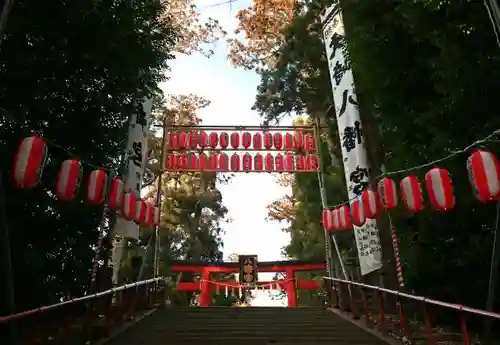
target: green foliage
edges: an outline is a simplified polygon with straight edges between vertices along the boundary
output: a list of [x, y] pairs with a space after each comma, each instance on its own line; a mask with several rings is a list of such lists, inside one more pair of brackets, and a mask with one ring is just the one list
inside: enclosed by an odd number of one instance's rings
[[[96, 166], [118, 168], [117, 160], [124, 145], [124, 127], [127, 118], [133, 109], [131, 101], [147, 96], [159, 97], [158, 83], [163, 80], [175, 35], [168, 26], [161, 25], [158, 19], [162, 9], [160, 5], [150, 1], [41, 2], [22, 0], [15, 3], [7, 28], [6, 36], [0, 49], [0, 151], [4, 159], [1, 167], [4, 172], [9, 170], [15, 148], [22, 138], [36, 132], [82, 159], [90, 161]], [[63, 296], [81, 296], [88, 286], [94, 252], [91, 245], [96, 244], [102, 209], [83, 203], [84, 187], [75, 202], [60, 202], [54, 199], [53, 193], [58, 164], [71, 156], [64, 150], [51, 145], [49, 152], [50, 158], [41, 186], [29, 191], [15, 190], [6, 179], [7, 218], [11, 237], [17, 308], [22, 310], [57, 301]], [[83, 177], [87, 176], [91, 168], [86, 166]]]
[[[397, 170], [431, 161], [463, 148], [500, 127], [500, 118], [495, 116], [500, 100], [496, 93], [499, 87], [500, 55], [488, 17], [481, 3], [462, 1], [378, 1], [341, 0], [347, 35], [348, 55], [354, 72], [363, 123], [375, 123], [381, 133], [381, 142], [374, 145], [385, 150], [383, 158], [373, 160], [391, 170]], [[457, 204], [451, 212], [435, 213], [426, 202], [426, 211], [413, 216], [399, 209], [392, 214], [398, 232], [407, 286], [413, 292], [484, 308], [495, 213], [494, 205], [481, 205], [473, 197], [465, 166], [466, 154], [438, 164], [452, 173]], [[340, 182], [338, 136], [332, 110], [331, 89], [318, 19], [319, 8], [324, 2], [312, 1], [297, 9], [293, 20], [287, 31], [287, 40], [281, 48], [280, 61], [274, 68], [261, 73], [261, 84], [255, 105], [265, 121], [274, 121], [291, 112], [306, 113], [314, 120], [330, 126], [326, 142], [330, 158], [329, 175], [337, 177], [336, 183], [326, 184], [330, 204], [346, 196]], [[309, 201], [297, 210], [297, 224], [301, 223], [286, 251], [295, 257], [320, 253], [321, 247], [308, 244], [313, 233], [320, 239], [319, 223], [319, 195], [299, 196], [312, 191], [313, 177], [296, 176], [294, 195]], [[500, 152], [496, 142], [484, 144], [495, 152]], [[305, 205], [315, 204], [317, 208], [306, 213]], [[414, 171], [421, 179], [426, 170]]]

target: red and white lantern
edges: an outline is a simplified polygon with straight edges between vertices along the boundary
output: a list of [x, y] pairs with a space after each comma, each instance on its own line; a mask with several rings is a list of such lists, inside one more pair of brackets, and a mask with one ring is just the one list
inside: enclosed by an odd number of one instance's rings
[[437, 209], [442, 211], [446, 211], [452, 209], [455, 204], [455, 200], [452, 181], [449, 173], [447, 170], [436, 167], [428, 171], [425, 176], [425, 182], [428, 195], [432, 206]]
[[233, 132], [230, 137], [230, 144], [233, 149], [238, 149], [240, 145], [240, 137], [239, 133], [235, 132]]
[[247, 153], [243, 155], [242, 162], [243, 171], [248, 172], [252, 170], [252, 163], [253, 159], [251, 155], [248, 153]]
[[93, 205], [97, 205], [101, 204], [105, 200], [108, 181], [108, 175], [104, 170], [98, 169], [93, 171], [89, 174], [86, 194], [86, 198], [88, 203]]
[[219, 145], [221, 149], [226, 149], [229, 145], [229, 135], [225, 132], [221, 132], [219, 136]]
[[217, 148], [218, 142], [218, 136], [217, 132], [211, 132], [209, 135], [209, 146], [214, 149]]
[[380, 206], [379, 201], [377, 195], [374, 191], [370, 189], [367, 189], [363, 191], [362, 196], [363, 205], [366, 217], [367, 218], [372, 219], [376, 219], [380, 212]]
[[268, 153], [265, 157], [265, 170], [268, 172], [273, 172], [274, 170], [274, 158], [272, 154]]
[[34, 187], [39, 183], [46, 163], [48, 150], [47, 145], [43, 139], [37, 136], [32, 136], [23, 139], [20, 143], [15, 154], [12, 173], [13, 181], [16, 187], [25, 189]]
[[278, 153], [275, 158], [275, 167], [276, 171], [281, 172], [285, 171], [284, 170], [284, 158], [282, 154]]
[[141, 224], [146, 224], [147, 216], [147, 210], [148, 206], [145, 200], [141, 199], [136, 201], [136, 205], [135, 216], [134, 220], [138, 223]]
[[377, 185], [377, 189], [380, 201], [381, 206], [386, 209], [392, 209], [396, 208], [398, 203], [397, 194], [397, 190], [395, 181], [389, 178], [384, 178], [379, 181]]
[[339, 212], [339, 219], [340, 225], [339, 229], [342, 230], [348, 230], [352, 227], [351, 222], [349, 206], [345, 205], [343, 205], [338, 208]]
[[264, 148], [268, 150], [272, 149], [273, 145], [273, 136], [270, 132], [266, 132], [265, 134], [264, 132], [264, 145], [263, 143]]
[[478, 150], [471, 154], [467, 161], [467, 170], [468, 168], [469, 179], [475, 193], [476, 198], [482, 202], [485, 203], [492, 200], [498, 200], [500, 196], [500, 164], [496, 156], [491, 152], [483, 150]]
[[231, 157], [230, 162], [230, 170], [234, 172], [236, 172], [240, 171], [241, 167], [240, 166], [240, 157], [238, 154], [234, 153]]
[[122, 206], [122, 217], [130, 221], [134, 220], [136, 216], [136, 198], [135, 194], [131, 192], [128, 192], [124, 194]]
[[221, 153], [219, 157], [219, 161], [218, 168], [219, 170], [227, 172], [229, 169], [229, 159], [226, 153]]
[[252, 135], [248, 132], [243, 132], [241, 138], [243, 148], [247, 149], [251, 146], [252, 142]]
[[403, 201], [407, 209], [413, 212], [417, 212], [423, 210], [423, 195], [422, 191], [421, 186], [418, 179], [415, 175], [411, 175], [406, 177], [400, 181], [400, 188]]
[[333, 219], [331, 215], [332, 211], [328, 209], [324, 209], [322, 214], [323, 216], [323, 225], [324, 229], [328, 231], [333, 230]]
[[255, 171], [262, 171], [263, 169], [263, 158], [261, 154], [257, 153], [254, 157], [254, 167]]
[[110, 193], [108, 201], [108, 206], [112, 209], [120, 209], [123, 203], [124, 189], [124, 184], [122, 180], [116, 177], [115, 176], [112, 180]]
[[283, 148], [283, 138], [281, 133], [274, 133], [273, 138], [273, 144], [275, 149], [280, 150]]
[[71, 159], [62, 162], [59, 169], [57, 177], [56, 186], [56, 191], [55, 193], [58, 199], [66, 201], [72, 200], [76, 198], [82, 175], [81, 164], [79, 161]]
[[354, 225], [359, 226], [361, 226], [365, 224], [366, 220], [366, 214], [364, 208], [363, 202], [359, 199], [355, 199], [351, 204], [352, 221]]
[[332, 218], [333, 230], [341, 230], [340, 217], [340, 213], [339, 208], [334, 208], [336, 209], [333, 209], [331, 214]]
[[253, 148], [257, 150], [260, 150], [262, 147], [262, 135], [259, 133], [255, 133], [253, 136]]

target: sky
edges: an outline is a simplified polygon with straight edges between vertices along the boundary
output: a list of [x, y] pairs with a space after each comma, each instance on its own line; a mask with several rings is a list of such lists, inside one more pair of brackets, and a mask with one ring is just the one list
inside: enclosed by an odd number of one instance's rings
[[[257, 113], [251, 110], [255, 97], [259, 78], [254, 72], [233, 68], [227, 57], [228, 48], [223, 40], [214, 44], [215, 55], [208, 59], [200, 54], [187, 55], [178, 55], [176, 59], [170, 62], [169, 80], [162, 86], [165, 94], [196, 94], [212, 102], [209, 106], [199, 112], [203, 124], [212, 126], [225, 125], [237, 126], [246, 125], [259, 125], [261, 120]], [[263, 173], [240, 173], [235, 176], [228, 185], [219, 185], [224, 204], [228, 209], [231, 222], [223, 226], [225, 233], [223, 237], [224, 246], [223, 251], [225, 257], [233, 253], [258, 255], [258, 261], [272, 261], [281, 259], [281, 248], [289, 243], [289, 235], [281, 230], [286, 225], [273, 222], [266, 222], [267, 211], [266, 206], [288, 192], [287, 188], [279, 186], [275, 181], [275, 176]], [[230, 8], [229, 4], [212, 6], [222, 1], [216, 0], [194, 0], [204, 18], [211, 17], [218, 20], [227, 33], [232, 33], [236, 26], [235, 14], [238, 10], [249, 6], [250, 0], [238, 0]], [[254, 291], [254, 299], [251, 305], [283, 306], [286, 301], [271, 301], [266, 291]], [[272, 280], [273, 273], [259, 274], [259, 281]], [[290, 126], [292, 119], [287, 119], [281, 124]]]

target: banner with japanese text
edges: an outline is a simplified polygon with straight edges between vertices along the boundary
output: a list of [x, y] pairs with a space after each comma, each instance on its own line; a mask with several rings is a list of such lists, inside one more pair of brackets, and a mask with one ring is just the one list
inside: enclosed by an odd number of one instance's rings
[[[341, 13], [337, 5], [332, 5], [322, 12], [321, 16], [326, 54], [327, 54], [338, 129], [342, 151], [342, 155], [349, 200], [360, 198], [362, 193], [369, 185], [369, 170], [361, 120], [358, 108], [352, 71], [345, 58], [342, 41], [345, 34]], [[367, 219], [365, 224], [360, 227], [354, 225], [353, 229], [357, 247], [361, 274], [365, 275], [382, 267], [382, 258], [380, 241], [376, 220]]]

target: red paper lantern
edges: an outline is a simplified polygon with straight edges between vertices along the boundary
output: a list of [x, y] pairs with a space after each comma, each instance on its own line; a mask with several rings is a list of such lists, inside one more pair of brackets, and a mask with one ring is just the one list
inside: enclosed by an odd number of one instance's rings
[[252, 135], [248, 132], [244, 132], [241, 137], [242, 144], [243, 148], [247, 149], [251, 146], [252, 142]]
[[130, 221], [135, 219], [136, 213], [136, 198], [135, 194], [131, 192], [128, 192], [124, 194], [122, 206], [122, 217], [125, 219]]
[[124, 191], [124, 185], [123, 181], [116, 177], [115, 176], [112, 180], [110, 193], [108, 201], [108, 206], [112, 209], [120, 209], [122, 205], [123, 201]]
[[252, 163], [253, 159], [251, 155], [248, 153], [247, 153], [243, 155], [242, 163], [243, 169], [243, 170], [247, 172], [252, 170]]
[[483, 150], [478, 150], [471, 154], [467, 161], [467, 166], [470, 182], [473, 188], [476, 198], [482, 202], [485, 203], [491, 200], [498, 200], [500, 196], [500, 164], [496, 156], [491, 152]]
[[328, 231], [333, 230], [333, 219], [331, 215], [331, 213], [332, 211], [328, 209], [324, 210], [323, 211], [323, 223], [324, 229]]
[[221, 149], [226, 149], [229, 145], [229, 135], [225, 132], [221, 132], [219, 136], [219, 145]]
[[417, 176], [411, 175], [406, 177], [400, 181], [400, 188], [402, 197], [406, 208], [413, 212], [417, 212], [423, 210], [423, 195], [419, 181]]
[[178, 147], [178, 133], [176, 132], [169, 132], [168, 135], [168, 148], [171, 150], [176, 150]]
[[273, 138], [273, 144], [275, 149], [280, 150], [283, 148], [283, 138], [281, 133], [274, 133]]
[[275, 167], [276, 171], [281, 172], [285, 171], [284, 170], [284, 158], [282, 154], [278, 153], [275, 158]]
[[253, 136], [253, 148], [257, 150], [263, 149], [262, 148], [262, 135], [259, 133], [255, 133]]
[[189, 161], [188, 157], [186, 153], [183, 153], [179, 155], [177, 163], [178, 163], [178, 169], [182, 170], [186, 170], [188, 167], [188, 161]]
[[157, 226], [160, 224], [160, 218], [161, 216], [160, 209], [159, 207], [155, 207], [154, 210], [154, 216], [153, 223], [156, 227]]
[[286, 133], [285, 136], [284, 145], [286, 150], [294, 150], [294, 136], [290, 133]]
[[299, 150], [304, 148], [304, 135], [302, 131], [297, 131], [295, 134], [294, 138], [294, 142], [295, 148]]
[[205, 153], [201, 152], [203, 153], [199, 154], [199, 167], [200, 171], [202, 171], [206, 169], [210, 164], [210, 162], [208, 157]]
[[265, 170], [268, 172], [273, 172], [274, 170], [274, 158], [272, 154], [268, 153], [265, 157]]
[[108, 177], [107, 173], [103, 170], [98, 169], [93, 171], [89, 174], [87, 186], [86, 197], [88, 203], [95, 205], [101, 204], [105, 199], [107, 186], [108, 182]]
[[269, 150], [272, 149], [273, 145], [273, 135], [269, 132], [265, 132], [264, 135], [264, 141], [263, 145], [265, 149]]
[[305, 156], [301, 155], [297, 155], [299, 156], [296, 156], [296, 170], [299, 171], [305, 171], [306, 169], [306, 161]]
[[209, 135], [209, 146], [214, 149], [217, 148], [218, 142], [218, 136], [217, 132], [211, 132]]
[[199, 135], [199, 145], [201, 148], [205, 148], [209, 146], [209, 138], [208, 134], [204, 131], [202, 131]]
[[36, 136], [32, 136], [23, 139], [20, 143], [15, 154], [12, 173], [13, 181], [16, 187], [25, 189], [34, 187], [39, 183], [44, 169], [47, 158], [47, 151], [48, 153], [47, 145], [42, 138]]
[[315, 137], [311, 134], [306, 134], [304, 138], [304, 145], [306, 150], [309, 151], [315, 151], [316, 149], [316, 144], [314, 138]]
[[432, 206], [437, 209], [442, 211], [446, 211], [452, 209], [455, 204], [455, 200], [452, 181], [449, 173], [447, 170], [436, 167], [428, 171], [425, 176], [425, 182], [428, 195]]
[[230, 143], [232, 148], [234, 149], [238, 149], [240, 145], [240, 137], [239, 133], [235, 132], [233, 132], [230, 137]]
[[188, 159], [189, 165], [188, 163], [189, 168], [195, 170], [199, 170], [200, 168], [200, 160], [196, 153], [189, 153], [188, 155]]
[[380, 201], [382, 207], [386, 209], [394, 209], [398, 204], [396, 184], [395, 181], [389, 178], [384, 178], [379, 181], [377, 185], [377, 189]]
[[339, 208], [336, 208], [332, 210], [332, 218], [333, 230], [341, 230], [340, 217], [340, 212]]
[[261, 154], [257, 153], [254, 158], [254, 167], [255, 171], [262, 171], [263, 169], [263, 158]]
[[363, 205], [365, 214], [366, 214], [366, 218], [372, 219], [376, 219], [380, 212], [380, 206], [379, 201], [377, 195], [374, 191], [370, 189], [367, 189], [363, 191], [362, 196]]
[[285, 171], [289, 172], [293, 172], [294, 170], [295, 162], [295, 158], [293, 154], [287, 153], [285, 156]]
[[136, 201], [135, 217], [134, 218], [135, 221], [140, 224], [146, 224], [147, 210], [147, 204], [145, 200], [141, 199]]
[[238, 154], [234, 153], [231, 157], [230, 164], [230, 170], [234, 172], [240, 171], [240, 157]]
[[186, 132], [179, 132], [178, 135], [178, 148], [180, 149], [184, 149], [188, 148], [188, 136]]
[[228, 171], [229, 169], [229, 159], [226, 153], [221, 153], [219, 159], [219, 164], [218, 166], [221, 171]]
[[216, 171], [218, 167], [218, 160], [219, 156], [217, 153], [213, 153], [207, 158], [208, 162], [208, 169], [213, 170], [211, 171]]
[[353, 224], [357, 226], [361, 226], [365, 224], [366, 220], [366, 216], [362, 201], [358, 199], [355, 199], [351, 204], [352, 220]]
[[176, 153], [170, 153], [172, 154], [165, 153], [165, 156], [163, 162], [163, 170], [166, 171], [176, 171], [178, 168], [179, 159], [179, 155]]
[[339, 213], [340, 229], [342, 230], [346, 230], [350, 229], [352, 225], [351, 224], [350, 213], [349, 206], [345, 205], [343, 205], [339, 207]]
[[198, 145], [199, 134], [196, 131], [192, 131], [188, 133], [188, 145], [190, 149], [197, 149]]
[[319, 157], [316, 155], [311, 155], [309, 156], [310, 160], [310, 170], [313, 171], [317, 171], [319, 168]]
[[80, 183], [82, 174], [81, 167], [81, 163], [76, 160], [70, 159], [62, 162], [58, 172], [56, 186], [56, 195], [59, 200], [69, 201], [74, 199], [77, 195], [78, 190]]

